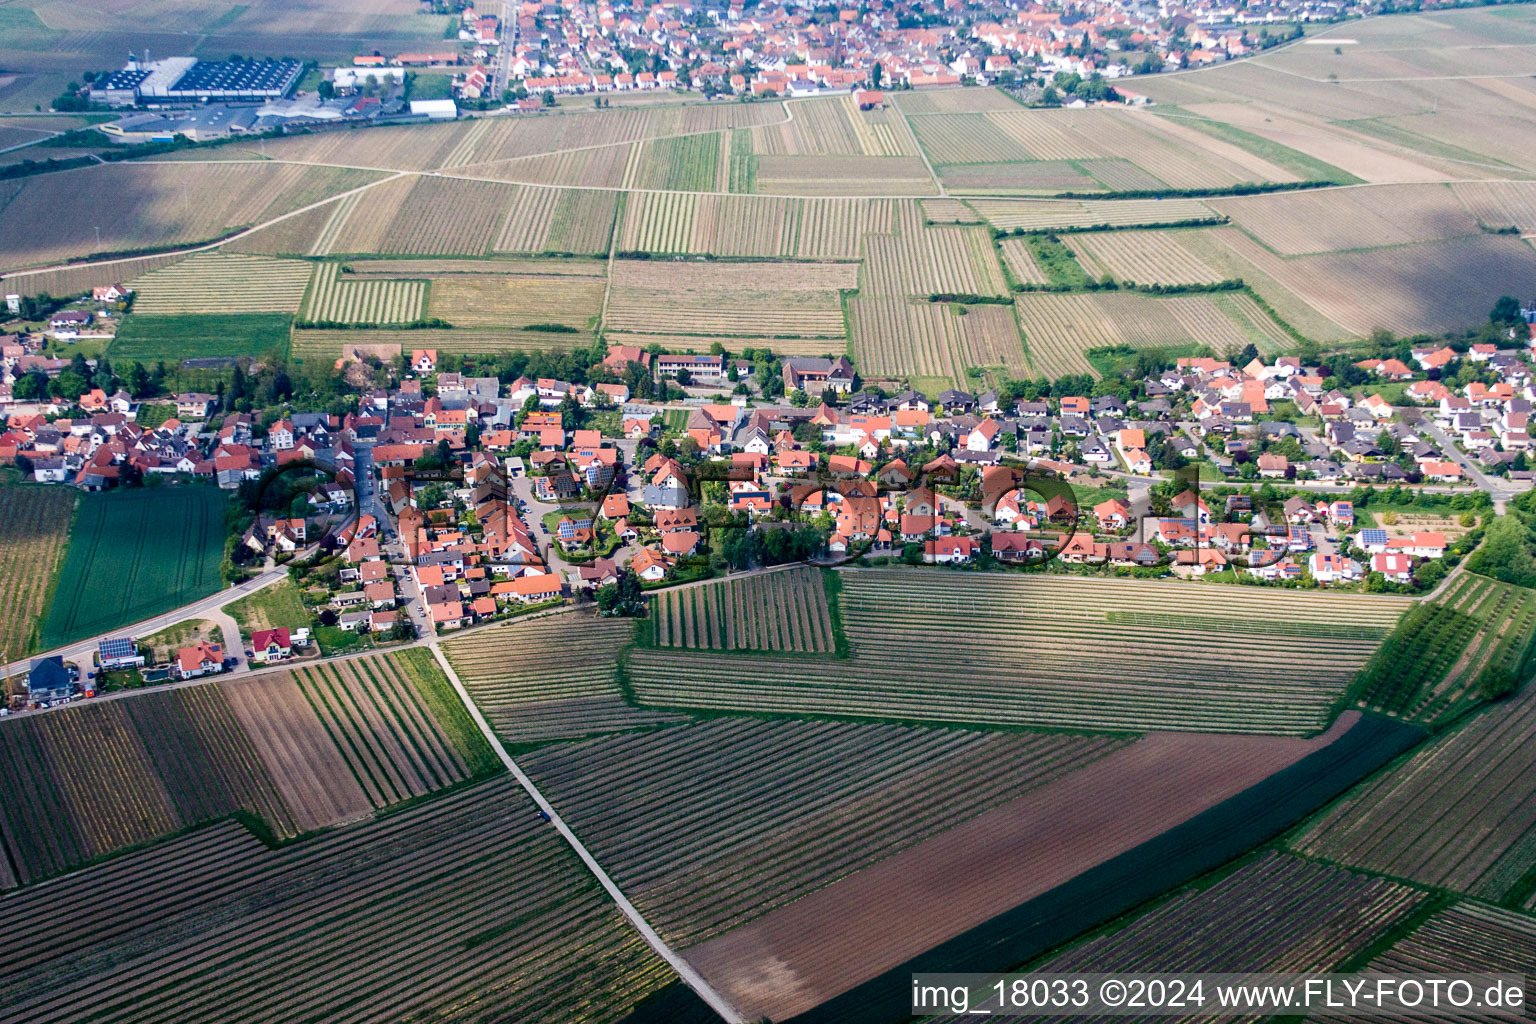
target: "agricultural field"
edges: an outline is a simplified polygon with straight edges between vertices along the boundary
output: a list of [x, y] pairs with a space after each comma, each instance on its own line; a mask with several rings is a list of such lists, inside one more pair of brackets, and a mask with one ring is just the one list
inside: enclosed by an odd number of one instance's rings
[[431, 711], [390, 658], [378, 657], [295, 668], [293, 677], [341, 751], [374, 807], [382, 807], [464, 781], [469, 774], [463, 759], [452, 746]]
[[1165, 971], [1295, 973], [1329, 971], [1370, 947], [1411, 916], [1424, 903], [1424, 893], [1403, 884], [1271, 851], [1263, 853], [1226, 877], [1184, 891], [1126, 925], [1085, 942], [1033, 968], [1050, 973], [1093, 972], [1157, 973]]
[[[1398, 976], [1482, 972], [1528, 974], [1530, 964], [1536, 961], [1536, 917], [1464, 900], [1434, 913], [1416, 928], [1369, 961], [1361, 970]], [[1526, 1006], [1536, 994], [1536, 985], [1526, 976]]]
[[1465, 210], [1453, 192], [1446, 185], [1426, 185], [1389, 185], [1365, 188], [1297, 192], [1213, 200], [1209, 204], [1273, 253], [1283, 257], [1403, 245], [1481, 234], [1477, 220]]
[[83, 495], [50, 609], [42, 629], [40, 644], [45, 650], [133, 623], [191, 602], [221, 589], [219, 566], [224, 550], [226, 494], [212, 487], [186, 486]]
[[1029, 200], [973, 199], [967, 203], [994, 227], [1001, 230], [1042, 231], [1056, 229], [1102, 227], [1126, 227], [1142, 225], [1160, 225], [1197, 220], [1217, 220], [1222, 216], [1199, 199], [1171, 198], [1160, 200]]
[[112, 283], [126, 282], [156, 269], [170, 266], [187, 257], [180, 255], [160, 255], [123, 260], [101, 267], [92, 266], [66, 267], [55, 270], [0, 277], [6, 292], [27, 295], [45, 293], [54, 296], [71, 296], [86, 293], [110, 277]]
[[310, 248], [309, 255], [365, 254], [432, 255], [482, 255], [488, 252], [516, 190], [514, 185], [431, 176], [403, 175], [348, 196], [326, 208], [331, 212]]
[[[637, 650], [630, 655], [629, 680], [641, 705], [667, 708], [845, 715], [870, 718], [1132, 731], [1162, 729], [1302, 735], [1323, 728], [1340, 706], [1349, 683], [1410, 604], [1399, 598], [1312, 594], [1170, 583], [1035, 577], [976, 578], [887, 569], [842, 570], [841, 619], [853, 648], [851, 659], [821, 662], [811, 672], [800, 662], [771, 656]], [[972, 614], [977, 606], [990, 609], [984, 622]]]
[[632, 620], [600, 619], [585, 613], [566, 613], [487, 629], [443, 643], [443, 650], [463, 683], [502, 739], [516, 745], [687, 721], [685, 716], [637, 709], [626, 702], [619, 680], [618, 657], [634, 636]]
[[602, 279], [566, 275], [520, 276], [455, 274], [431, 280], [427, 316], [448, 321], [456, 327], [508, 327], [525, 328], [531, 325], [555, 325], [591, 335], [600, 313], [606, 284]]
[[921, 159], [917, 157], [818, 156], [754, 156], [750, 179], [754, 192], [766, 194], [836, 197], [865, 196], [920, 196], [937, 194], [938, 188]]
[[409, 323], [423, 318], [428, 285], [423, 280], [395, 280], [370, 277], [359, 280], [343, 274], [341, 265], [325, 261], [314, 268], [314, 278], [304, 302], [301, 318], [313, 322], [356, 323], [385, 325]]
[[1190, 233], [1186, 231], [1126, 231], [1090, 232], [1072, 236], [1070, 243], [1078, 260], [1090, 276], [1098, 278], [1108, 275], [1119, 281], [1148, 285], [1192, 285], [1209, 284], [1222, 280], [1221, 275], [1180, 243]]
[[836, 648], [822, 575], [823, 569], [800, 569], [659, 592], [653, 599], [647, 623], [655, 646], [736, 650], [740, 649], [831, 654]]
[[0, 760], [6, 771], [29, 780], [0, 809], [0, 837], [17, 867], [20, 883], [29, 883], [130, 845], [146, 842], [191, 825], [244, 812], [261, 819], [274, 836], [291, 837], [297, 833], [295, 818], [249, 738], [236, 719], [220, 686], [212, 685], [133, 695], [126, 699], [75, 706], [0, 723]]
[[[33, 176], [8, 185], [10, 198], [0, 211], [0, 252], [6, 253], [5, 269], [43, 264], [91, 254], [205, 242], [298, 209], [307, 194], [319, 198], [354, 188], [376, 176], [350, 170], [273, 164], [214, 162], [170, 162], [155, 164], [116, 163]], [[112, 217], [103, 216], [97, 206], [76, 201], [81, 194], [114, 195]]]
[[293, 316], [286, 313], [254, 313], [158, 315], [131, 313], [124, 318], [108, 348], [109, 357], [116, 362], [139, 361], [150, 367], [160, 360], [173, 367], [183, 359], [230, 359], [287, 352]]
[[1536, 720], [1536, 688], [1528, 685], [1515, 697], [1481, 711], [1382, 776], [1362, 784], [1292, 844], [1304, 854], [1498, 902], [1532, 897], [1530, 868], [1536, 844], [1536, 755], [1527, 739]]
[[911, 139], [898, 117], [883, 111], [860, 112], [851, 96], [791, 100], [786, 106], [793, 120], [751, 129], [752, 150], [758, 154], [780, 156], [853, 156], [888, 157], [917, 155]]
[[47, 606], [67, 544], [77, 495], [67, 488], [41, 486], [0, 486], [0, 591], [7, 595], [0, 623], [0, 662], [16, 661], [37, 650], [41, 619]]
[[1536, 641], [1536, 592], [1468, 573], [1457, 578], [1446, 593], [1433, 603], [1422, 603], [1410, 611], [1365, 668], [1354, 686], [1360, 706], [1436, 726], [1448, 722], [1480, 702], [1483, 680], [1502, 674], [1518, 681], [1528, 678], [1532, 644]]
[[[846, 875], [1073, 772], [1124, 746], [1125, 741], [1101, 737], [999, 733], [879, 725], [723, 719], [647, 732], [629, 733], [545, 747], [521, 758], [526, 771], [664, 937], [691, 945], [804, 896]], [[750, 878], [750, 897], [739, 889]]]
[[1451, 190], [1467, 211], [1480, 225], [1495, 229], [1514, 226], [1524, 236], [1536, 235], [1536, 182], [1467, 182], [1452, 185]]
[[497, 252], [558, 252], [582, 254], [607, 254], [621, 192], [524, 186], [517, 190], [492, 248]]
[[[529, 1019], [595, 1024], [620, 1020], [642, 999], [677, 979], [622, 917], [557, 833], [536, 817], [533, 805], [510, 778], [491, 780], [281, 848], [267, 848], [236, 823], [220, 823], [42, 886], [0, 896], [0, 929], [22, 943], [0, 987], [0, 1000], [17, 1020], [79, 1019], [84, 1006], [113, 1020], [132, 1015], [167, 1024], [219, 1019], [232, 1007], [274, 1019], [341, 1018], [373, 1024], [402, 1020], [480, 1019], [515, 1007]], [[155, 999], [144, 1000], [145, 979], [154, 979]]]
[[1053, 377], [1075, 373], [1099, 374], [1084, 354], [1090, 349], [1120, 346], [1142, 349], [1167, 349], [1196, 344], [1208, 345], [1218, 354], [1239, 350], [1252, 340], [1265, 353], [1274, 354], [1286, 347], [1287, 338], [1280, 327], [1249, 297], [1240, 293], [1199, 294], [1160, 298], [1131, 292], [1101, 292], [1078, 294], [1019, 294], [1013, 302], [1030, 364], [1036, 374]]
[[840, 1020], [876, 1002], [885, 1020], [907, 1009], [912, 957], [923, 956], [938, 969], [1012, 967], [1226, 861], [1307, 809], [1328, 789], [1359, 776], [1358, 753], [1385, 738], [1353, 712], [1316, 739], [1157, 733], [1122, 746], [1052, 781], [686, 951], [690, 961], [752, 1018], [786, 1019], [816, 1007], [816, 1020]]
[[969, 370], [996, 371], [1000, 377], [1016, 379], [1030, 374], [1014, 315], [1007, 305], [938, 303], [897, 297], [861, 296], [848, 300], [851, 318], [851, 349], [862, 371], [870, 376], [894, 379], [921, 379], [926, 382], [948, 381], [963, 387], [975, 383]]
[[[711, 263], [620, 260], [614, 263], [604, 329], [634, 333], [768, 336], [786, 340], [773, 345], [779, 354], [819, 354], [829, 348], [841, 349], [844, 330], [840, 291], [856, 287], [857, 265], [846, 263]], [[791, 339], [804, 339], [798, 346]]]
[[727, 144], [730, 137], [721, 133], [646, 140], [631, 149], [622, 184], [625, 189], [699, 192], [720, 190], [724, 187], [718, 182], [722, 145]]
[[135, 292], [133, 310], [138, 315], [219, 314], [258, 312], [296, 312], [305, 295], [315, 267], [306, 261], [269, 259], [262, 257], [212, 251], [193, 255], [177, 263], [154, 270], [128, 282]]

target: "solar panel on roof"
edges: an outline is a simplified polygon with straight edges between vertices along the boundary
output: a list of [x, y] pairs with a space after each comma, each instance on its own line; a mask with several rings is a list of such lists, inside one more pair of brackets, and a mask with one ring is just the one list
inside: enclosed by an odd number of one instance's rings
[[136, 656], [136, 651], [133, 640], [126, 638], [112, 638], [98, 642], [99, 652], [104, 659], [131, 658]]

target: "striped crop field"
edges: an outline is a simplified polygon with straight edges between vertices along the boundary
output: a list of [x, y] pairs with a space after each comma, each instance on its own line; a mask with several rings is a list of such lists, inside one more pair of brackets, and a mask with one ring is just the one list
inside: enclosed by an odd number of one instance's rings
[[1028, 242], [1023, 237], [1009, 237], [999, 241], [998, 245], [1003, 261], [1015, 279], [1020, 283], [1044, 285], [1050, 283], [1050, 279], [1035, 259]]
[[581, 254], [607, 254], [620, 194], [615, 191], [524, 186], [518, 188], [493, 246], [495, 252], [565, 252]]
[[297, 360], [320, 359], [332, 361], [344, 355], [368, 354], [390, 359], [402, 349], [435, 348], [441, 353], [488, 354], [514, 350], [563, 352], [590, 347], [593, 336], [591, 332], [570, 333], [523, 330], [513, 327], [403, 330], [387, 328], [367, 329], [298, 329], [294, 331], [290, 352]]
[[451, 745], [431, 711], [399, 668], [387, 656], [326, 664], [295, 669], [293, 677], [341, 751], [375, 807], [382, 807], [465, 780], [469, 776], [463, 758]]
[[1125, 741], [1104, 737], [1000, 733], [884, 725], [723, 719], [546, 747], [521, 758], [521, 763], [568, 823], [662, 935], [685, 946], [702, 941], [1074, 771], [1123, 746]]
[[427, 289], [426, 281], [343, 277], [339, 264], [327, 262], [317, 266], [301, 316], [305, 320], [373, 324], [408, 323], [422, 318]]
[[870, 375], [897, 378], [909, 375], [947, 379], [964, 387], [970, 368], [1001, 368], [1009, 378], [1027, 377], [1029, 368], [1013, 312], [1007, 306], [988, 304], [966, 306], [922, 300], [861, 294], [850, 300], [852, 350], [861, 369]]
[[[1536, 979], [1531, 978], [1530, 965], [1536, 962], [1536, 916], [1465, 901], [1435, 912], [1416, 928], [1360, 968], [1361, 972], [1401, 977], [1463, 973], [1506, 973], [1526, 975], [1525, 1006], [1536, 998]], [[1338, 1021], [1341, 1017], [1322, 1018]]]
[[457, 327], [525, 327], [531, 324], [557, 324], [587, 333], [594, 329], [601, 309], [605, 283], [602, 278], [565, 275], [537, 276], [516, 276], [496, 274], [456, 274], [432, 279], [426, 315], [447, 321]]
[[[1244, 306], [1217, 300], [1248, 297], [1231, 294], [1158, 297], [1132, 292], [1102, 292], [1085, 294], [1019, 294], [1013, 303], [1034, 373], [1054, 378], [1070, 374], [1098, 374], [1083, 354], [1091, 349], [1121, 345], [1139, 349], [1170, 348], [1198, 343], [1210, 345], [1218, 353], [1236, 350], [1252, 340], [1263, 350], [1274, 351], [1280, 347], [1272, 320], [1250, 301]], [[1257, 323], [1248, 316], [1263, 317]], [[1267, 323], [1272, 332], [1262, 330]]]
[[1479, 686], [1487, 673], [1506, 673], [1517, 682], [1528, 678], [1533, 643], [1536, 639], [1536, 592], [1469, 573], [1461, 575], [1438, 601], [1419, 604], [1408, 613], [1365, 668], [1355, 686], [1360, 706], [1432, 725], [1443, 724], [1479, 702]]
[[143, 314], [295, 312], [302, 301], [315, 267], [309, 262], [213, 251], [194, 254], [183, 261], [152, 271], [130, 282], [134, 294], [134, 312]]
[[443, 650], [468, 691], [502, 738], [511, 743], [537, 742], [682, 721], [685, 717], [637, 709], [625, 702], [619, 682], [619, 656], [633, 638], [634, 620], [598, 618], [588, 613], [564, 613], [482, 630], [444, 642]]
[[8, 852], [23, 885], [116, 850], [242, 810], [263, 819], [276, 836], [295, 836], [299, 824], [218, 685], [134, 695], [127, 699], [77, 706], [0, 723], [0, 765], [9, 777], [27, 779], [0, 806], [0, 862]]
[[1294, 844], [1299, 852], [1495, 901], [1531, 897], [1531, 867], [1536, 850], [1536, 747], [1528, 739], [1536, 725], [1536, 687], [1527, 684], [1517, 697], [1479, 712], [1393, 770], [1361, 786]]
[[486, 255], [514, 197], [516, 186], [506, 183], [427, 176], [403, 176], [338, 201], [310, 251], [311, 255], [347, 254], [458, 255]]
[[1325, 726], [1342, 702], [1347, 685], [1411, 602], [1391, 597], [1268, 591], [1250, 588], [1031, 576], [981, 577], [894, 570], [841, 570], [841, 618], [853, 651], [847, 660], [822, 660], [810, 671], [803, 662], [763, 655], [637, 650], [630, 656], [629, 679], [640, 704], [665, 707], [1091, 729], [1307, 734]]
[[622, 187], [628, 189], [674, 191], [714, 191], [719, 187], [717, 177], [724, 137], [721, 132], [670, 138], [648, 139], [632, 148]]
[[536, 816], [534, 806], [510, 777], [486, 782], [279, 849], [268, 849], [235, 822], [224, 822], [43, 885], [0, 897], [0, 929], [18, 944], [0, 986], [6, 1020], [39, 1022], [102, 1019], [168, 1024], [221, 1019], [234, 1007], [254, 1018], [279, 1021], [307, 1019], [382, 1024], [404, 1020], [477, 1020], [503, 1016], [513, 1006], [524, 1019], [599, 1024], [620, 1020], [650, 994], [677, 979], [615, 908], [558, 834]]
[[47, 486], [7, 486], [0, 489], [0, 591], [8, 595], [0, 615], [0, 647], [9, 659], [16, 660], [35, 651], [48, 596], [66, 550], [77, 495], [72, 489]]
[[1124, 227], [1147, 224], [1165, 224], [1190, 220], [1219, 219], [1221, 215], [1198, 199], [1171, 198], [1159, 200], [1045, 200], [971, 199], [969, 204], [995, 228], [1006, 230], [1021, 228], [1027, 231], [1100, 226]]
[[654, 596], [648, 622], [654, 643], [660, 646], [735, 650], [740, 649], [826, 653], [836, 649], [821, 569], [800, 568], [661, 592]]
[[856, 287], [858, 267], [850, 263], [709, 263], [620, 260], [614, 264], [604, 329], [636, 333], [736, 335], [840, 340], [844, 334], [840, 290]]
[[1223, 280], [1223, 275], [1179, 243], [1190, 233], [1186, 231], [1128, 231], [1085, 232], [1071, 238], [1072, 248], [1090, 276], [1097, 278], [1107, 274], [1122, 282], [1133, 282], [1138, 284], [1189, 285], [1205, 284]]
[[1425, 895], [1411, 886], [1270, 851], [1213, 884], [1181, 893], [1125, 926], [1089, 940], [1035, 968], [1047, 973], [1200, 971], [1205, 972], [1309, 972], [1330, 970], [1371, 946], [1405, 920], [1424, 902]]
[[751, 129], [754, 152], [766, 155], [791, 155], [911, 156], [916, 154], [909, 137], [897, 120], [883, 111], [860, 112], [850, 96], [794, 100], [786, 105], [792, 119]]

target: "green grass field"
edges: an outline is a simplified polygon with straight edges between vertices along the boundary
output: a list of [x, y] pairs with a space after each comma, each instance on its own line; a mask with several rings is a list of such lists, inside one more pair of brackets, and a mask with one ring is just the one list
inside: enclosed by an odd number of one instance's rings
[[284, 313], [249, 313], [245, 314], [132, 315], [126, 316], [107, 355], [115, 362], [139, 361], [148, 364], [162, 360], [170, 362], [193, 358], [259, 356], [274, 352], [287, 354], [292, 316]]
[[278, 628], [296, 629], [310, 627], [311, 616], [303, 604], [297, 586], [290, 580], [282, 580], [227, 606], [227, 610], [247, 636], [255, 630]]
[[219, 574], [225, 536], [225, 493], [210, 487], [160, 487], [84, 496], [75, 520], [58, 585], [44, 625], [41, 647], [48, 649], [161, 614], [219, 590], [222, 584]]

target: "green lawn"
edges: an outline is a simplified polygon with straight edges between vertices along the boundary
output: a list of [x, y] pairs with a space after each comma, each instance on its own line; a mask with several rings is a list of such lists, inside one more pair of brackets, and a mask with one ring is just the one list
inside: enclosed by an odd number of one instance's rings
[[248, 313], [244, 314], [198, 314], [154, 316], [131, 314], [125, 318], [107, 354], [115, 362], [140, 361], [148, 364], [161, 360], [172, 362], [192, 358], [259, 356], [274, 352], [287, 354], [292, 315], [280, 313]]
[[224, 548], [226, 493], [209, 486], [145, 488], [84, 496], [75, 520], [57, 588], [43, 630], [41, 646], [49, 649], [160, 614], [215, 592], [223, 585], [218, 571]]
[[145, 403], [140, 406], [135, 423], [146, 430], [154, 430], [167, 420], [176, 416], [176, 405], [167, 403]]
[[243, 633], [247, 635], [256, 630], [276, 628], [300, 629], [311, 626], [311, 616], [303, 604], [297, 587], [292, 580], [284, 579], [227, 606], [226, 610], [235, 618]]
[[431, 74], [423, 72], [415, 73], [411, 93], [411, 99], [418, 100], [446, 99], [451, 98], [452, 74]]

